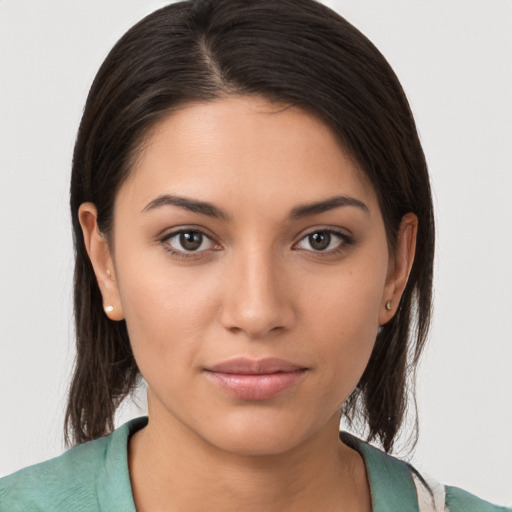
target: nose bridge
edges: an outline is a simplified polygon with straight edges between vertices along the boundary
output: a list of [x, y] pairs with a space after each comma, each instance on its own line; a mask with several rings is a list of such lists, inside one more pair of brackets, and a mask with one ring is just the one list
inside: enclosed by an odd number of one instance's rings
[[234, 251], [228, 266], [222, 316], [223, 326], [232, 331], [242, 331], [251, 338], [260, 337], [265, 335], [272, 331], [289, 328], [294, 317], [292, 305], [286, 293], [285, 275], [281, 261], [271, 249], [263, 244], [249, 244], [244, 248]]

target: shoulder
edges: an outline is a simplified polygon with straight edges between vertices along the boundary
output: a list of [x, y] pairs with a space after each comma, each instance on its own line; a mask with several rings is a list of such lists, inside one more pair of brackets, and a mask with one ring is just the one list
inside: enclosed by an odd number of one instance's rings
[[21, 470], [0, 480], [0, 511], [14, 512], [18, 511], [47, 510], [91, 510], [91, 506], [97, 505], [95, 488], [98, 470], [105, 455], [108, 442], [108, 438], [101, 438], [70, 449], [60, 456], [50, 460]]
[[[358, 451], [363, 458], [366, 468], [375, 510], [397, 510], [401, 509], [416, 510], [423, 512], [512, 512], [512, 508], [502, 507], [492, 504], [456, 487], [446, 486], [422, 474], [409, 464], [385, 453], [377, 448], [346, 433], [341, 433], [340, 438], [344, 443]], [[407, 502], [407, 507], [402, 506]]]
[[48, 461], [21, 470], [0, 480], [0, 512], [52, 512], [56, 511], [91, 512], [105, 510], [112, 512], [135, 512], [128, 469], [128, 442], [130, 435], [147, 424], [147, 418], [137, 418], [120, 427], [109, 436], [85, 443], [69, 450], [62, 455]]
[[418, 498], [419, 512], [434, 512], [511, 512], [512, 509], [495, 505], [483, 500], [468, 492], [456, 487], [444, 485], [429, 477], [420, 475], [416, 469], [410, 466], [413, 479], [415, 485]]
[[505, 507], [494, 505], [477, 497], [470, 493], [459, 488], [450, 486], [445, 486], [446, 494], [446, 504], [450, 512], [511, 512], [512, 508]]

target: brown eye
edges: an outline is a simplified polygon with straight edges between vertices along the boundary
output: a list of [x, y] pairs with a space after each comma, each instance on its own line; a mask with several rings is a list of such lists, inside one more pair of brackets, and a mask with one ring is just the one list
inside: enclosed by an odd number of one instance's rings
[[296, 246], [299, 249], [317, 252], [333, 252], [340, 248], [345, 244], [350, 242], [349, 237], [343, 234], [333, 230], [319, 230], [310, 233], [302, 238]]
[[179, 242], [182, 248], [188, 251], [194, 251], [198, 250], [201, 246], [203, 241], [203, 236], [200, 232], [196, 231], [189, 231], [180, 233], [179, 238]]
[[183, 229], [182, 230], [172, 233], [162, 240], [162, 242], [169, 246], [171, 251], [178, 253], [185, 253], [202, 252], [216, 247], [216, 246], [213, 240], [202, 232], [197, 230], [189, 229], [191, 230]]
[[315, 250], [321, 251], [326, 249], [329, 247], [331, 240], [331, 235], [326, 232], [317, 232], [308, 236], [308, 240], [311, 247]]

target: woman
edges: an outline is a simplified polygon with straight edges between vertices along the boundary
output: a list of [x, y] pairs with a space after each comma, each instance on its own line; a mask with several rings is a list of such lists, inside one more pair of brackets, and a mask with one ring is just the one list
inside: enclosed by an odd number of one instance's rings
[[[434, 237], [431, 198], [425, 161], [405, 96], [391, 69], [369, 41], [340, 17], [318, 4], [303, 0], [278, 2], [184, 2], [157, 11], [130, 30], [109, 54], [91, 89], [75, 146], [71, 192], [76, 254], [75, 299], [78, 356], [66, 417], [70, 439], [80, 445], [59, 458], [6, 478], [0, 486], [1, 510], [173, 510], [416, 510], [419, 502], [442, 510], [445, 503], [454, 510], [501, 510], [457, 489], [427, 484], [413, 469], [345, 433], [338, 439], [339, 416], [366, 424], [369, 440], [377, 440], [389, 453], [404, 418], [407, 377], [421, 353], [429, 325]], [[111, 434], [115, 409], [143, 375], [148, 385], [149, 418], [133, 421]]]

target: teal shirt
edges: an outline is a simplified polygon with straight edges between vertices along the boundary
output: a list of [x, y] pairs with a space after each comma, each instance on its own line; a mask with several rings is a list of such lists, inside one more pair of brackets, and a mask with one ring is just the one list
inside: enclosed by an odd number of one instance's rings
[[[127, 423], [108, 436], [78, 446], [51, 460], [26, 468], [0, 480], [0, 512], [100, 512], [136, 512], [132, 495], [128, 469], [127, 448], [130, 435], [147, 424], [147, 418], [138, 418]], [[372, 496], [373, 512], [418, 512], [415, 487], [412, 480], [410, 466], [343, 432], [340, 439], [360, 453], [365, 463]], [[457, 488], [446, 487], [446, 500], [451, 512], [506, 512], [511, 510], [495, 506]]]

